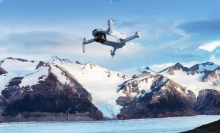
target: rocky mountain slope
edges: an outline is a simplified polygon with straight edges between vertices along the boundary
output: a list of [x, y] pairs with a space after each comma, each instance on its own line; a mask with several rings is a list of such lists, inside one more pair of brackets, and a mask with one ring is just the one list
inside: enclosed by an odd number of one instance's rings
[[[1, 75], [2, 83], [1, 81], [2, 93], [0, 102], [1, 108], [1, 116], [0, 120], [5, 122], [10, 121], [28, 121], [69, 120], [104, 120], [103, 114], [99, 111], [97, 107], [91, 102], [92, 98], [89, 92], [79, 83], [75, 77], [63, 68], [60, 67], [51, 63], [47, 63], [32, 61], [22, 60], [10, 58], [5, 60], [1, 65], [3, 69], [8, 70], [8, 73]], [[16, 67], [5, 66], [10, 65], [14, 63], [19, 65]], [[26, 66], [22, 66], [28, 64], [29, 68]], [[20, 65], [21, 68], [17, 67]]]
[[[23, 59], [13, 58], [7, 58], [2, 61], [1, 67], [4, 74], [0, 75], [0, 91], [2, 91], [2, 94], [0, 98], [0, 105], [4, 106], [2, 109], [3, 113], [1, 113], [5, 116], [11, 111], [7, 107], [16, 106], [9, 104], [13, 101], [14, 103], [16, 100], [24, 98], [26, 95], [30, 95], [29, 99], [34, 99], [36, 93], [43, 94], [42, 98], [46, 103], [47, 99], [43, 98], [51, 94], [55, 97], [49, 98], [50, 100], [55, 99], [59, 99], [60, 95], [62, 96], [65, 94], [68, 98], [75, 97], [86, 99], [88, 100], [90, 110], [85, 112], [88, 117], [92, 111], [93, 113], [91, 115], [94, 120], [103, 119], [102, 114], [105, 118], [116, 119], [117, 115], [122, 107], [116, 103], [116, 99], [124, 94], [116, 93], [118, 86], [119, 85], [129, 78], [129, 76], [117, 72], [102, 68], [95, 64], [90, 62], [84, 65], [77, 61], [75, 62], [70, 61], [67, 59], [61, 59], [55, 56], [49, 60], [45, 61], [28, 61]], [[55, 103], [49, 103], [50, 106], [53, 106], [56, 102], [59, 106], [62, 102], [62, 100], [55, 101]], [[31, 110], [32, 113], [37, 111], [42, 113], [42, 110]], [[55, 107], [50, 109], [52, 112], [57, 109]], [[70, 105], [74, 101], [69, 101]], [[34, 103], [28, 103], [31, 105]], [[67, 111], [68, 109], [64, 108]], [[63, 108], [62, 106], [59, 108]], [[19, 111], [15, 111], [19, 113]]]
[[185, 67], [178, 63], [159, 72], [155, 72], [149, 67], [138, 69], [139, 73], [131, 76], [103, 68], [91, 62], [89, 62], [84, 65], [77, 61], [74, 62], [67, 59], [61, 59], [55, 56], [46, 61], [30, 61], [18, 58], [7, 58], [1, 61], [0, 68], [0, 121], [14, 121], [69, 120], [92, 120], [115, 119], [127, 119], [173, 117], [176, 116], [188, 116], [200, 114], [220, 114], [220, 106], [219, 102], [220, 96], [219, 89], [219, 72], [220, 68], [216, 65], [210, 62], [195, 65], [189, 68]]
[[117, 103], [123, 106], [119, 115], [118, 116], [119, 119], [128, 119], [160, 117], [185, 116], [195, 115], [197, 114], [204, 115], [215, 114], [220, 114], [219, 107], [220, 109], [219, 98], [220, 100], [219, 83], [219, 67], [209, 62], [208, 63], [198, 64], [189, 68], [185, 67], [178, 63], [173, 66], [167, 68], [157, 73], [154, 73], [146, 70], [140, 74], [134, 76], [130, 79], [123, 83], [119, 91], [123, 92], [126, 96], [118, 98]]

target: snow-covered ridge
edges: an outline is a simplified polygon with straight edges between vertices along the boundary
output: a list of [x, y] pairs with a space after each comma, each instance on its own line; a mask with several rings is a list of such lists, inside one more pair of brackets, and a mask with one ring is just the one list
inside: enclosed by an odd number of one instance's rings
[[92, 103], [102, 112], [105, 117], [112, 118], [116, 118], [116, 115], [121, 111], [119, 110], [123, 107], [116, 104], [116, 101], [118, 97], [123, 95], [124, 96], [125, 95], [119, 92], [117, 94], [117, 89], [120, 84], [121, 84], [130, 77], [130, 76], [114, 71], [109, 70], [105, 68], [103, 68], [95, 64], [96, 63], [89, 62], [84, 65], [78, 62], [72, 63], [69, 62], [65, 63], [60, 59], [53, 58], [50, 62], [51, 64], [58, 65], [66, 70], [74, 76], [84, 87], [92, 96]]
[[65, 75], [62, 71], [66, 71], [72, 75], [77, 79], [79, 83], [83, 85], [86, 90], [91, 94], [92, 98], [92, 103], [102, 112], [105, 117], [111, 118], [115, 118], [118, 113], [119, 113], [122, 106], [116, 105], [116, 101], [119, 96], [124, 96], [124, 94], [117, 91], [118, 86], [130, 77], [130, 76], [114, 71], [109, 70], [101, 67], [95, 64], [96, 63], [89, 62], [84, 65], [77, 61], [74, 62], [67, 59], [61, 59], [57, 56], [53, 56], [50, 60], [44, 61], [30, 61], [22, 59], [9, 58], [5, 59], [3, 63], [1, 63], [1, 67], [5, 69], [8, 73], [5, 75], [0, 75], [0, 85], [3, 86], [0, 91], [15, 77], [22, 77], [21, 82], [19, 85], [21, 87], [29, 86], [30, 87], [29, 91], [31, 91], [31, 86], [35, 85], [44, 80], [48, 77], [49, 73], [53, 73], [57, 77], [58, 81], [64, 85], [66, 84], [68, 85], [70, 81]]
[[[200, 90], [207, 89], [215, 89], [220, 90], [218, 83], [214, 86], [213, 84], [219, 81], [220, 76], [218, 76], [220, 71], [215, 71], [215, 75], [210, 77], [215, 78], [215, 79], [205, 82], [201, 82], [203, 78], [209, 74], [205, 71], [214, 71], [217, 65], [209, 62], [207, 63], [197, 64], [190, 68], [185, 67], [179, 63], [166, 69], [160, 73], [156, 73], [148, 67], [145, 67], [140, 69], [134, 68], [138, 71], [135, 75], [131, 76], [118, 72], [110, 70], [106, 68], [102, 68], [94, 63], [90, 62], [83, 64], [77, 61], [71, 61], [67, 59], [61, 59], [57, 56], [53, 56], [50, 60], [44, 61], [30, 61], [22, 59], [16, 58], [8, 58], [0, 61], [0, 66], [9, 73], [0, 75], [0, 92], [8, 83], [12, 78], [17, 77], [23, 77], [22, 81], [19, 85], [20, 87], [25, 86], [30, 86], [35, 85], [42, 81], [46, 79], [49, 73], [53, 73], [61, 84], [69, 84], [70, 80], [62, 71], [66, 71], [75, 77], [79, 83], [83, 85], [86, 90], [91, 94], [92, 98], [92, 103], [102, 112], [105, 117], [111, 118], [115, 118], [118, 113], [122, 107], [115, 102], [120, 97], [124, 97], [128, 96], [133, 97], [139, 97], [151, 92], [153, 88], [161, 87], [165, 91], [168, 87], [162, 84], [168, 84], [171, 80], [176, 83], [182, 86], [181, 88], [176, 87], [176, 90], [183, 94], [182, 88], [184, 87], [187, 90], [191, 90], [197, 95]], [[118, 87], [123, 84], [126, 91], [127, 92], [123, 91]], [[157, 78], [162, 75], [164, 76], [161, 80], [157, 82]], [[195, 73], [189, 74], [190, 71], [195, 71]]]
[[211, 62], [207, 62], [205, 63], [197, 64], [189, 68], [190, 71], [199, 71], [199, 72], [207, 70], [212, 71], [218, 67], [219, 66]]

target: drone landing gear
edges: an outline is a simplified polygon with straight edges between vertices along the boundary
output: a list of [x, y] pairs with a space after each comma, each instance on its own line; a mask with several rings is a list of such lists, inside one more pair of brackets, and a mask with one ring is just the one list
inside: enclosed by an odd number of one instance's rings
[[117, 48], [113, 48], [110, 53], [112, 57], [114, 57], [116, 49]]

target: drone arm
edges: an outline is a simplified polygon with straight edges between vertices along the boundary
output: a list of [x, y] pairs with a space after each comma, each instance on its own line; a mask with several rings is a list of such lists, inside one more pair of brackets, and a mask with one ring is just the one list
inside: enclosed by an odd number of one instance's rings
[[113, 30], [113, 22], [114, 21], [110, 20], [108, 22], [109, 29], [108, 27], [108, 32], [111, 32], [112, 34]]
[[127, 42], [136, 38], [141, 38], [140, 33], [138, 32], [136, 32], [135, 35], [129, 37], [123, 40], [123, 41]]
[[95, 39], [94, 38], [89, 40], [88, 41], [85, 37], [82, 44], [84, 54], [85, 52], [85, 45], [91, 43], [95, 41]]

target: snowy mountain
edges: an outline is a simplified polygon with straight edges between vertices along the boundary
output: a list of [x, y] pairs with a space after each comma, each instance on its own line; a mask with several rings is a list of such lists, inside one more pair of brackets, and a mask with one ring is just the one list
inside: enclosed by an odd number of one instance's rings
[[189, 71], [197, 71], [201, 72], [207, 70], [212, 71], [218, 67], [219, 66], [211, 62], [207, 62], [205, 63], [197, 64], [189, 68]]
[[104, 117], [109, 118], [116, 118], [117, 115], [122, 107], [116, 104], [116, 101], [118, 97], [122, 95], [123, 94], [117, 93], [116, 94], [118, 86], [119, 85], [124, 82], [124, 80], [130, 78], [130, 76], [117, 72], [109, 70], [105, 68], [103, 68], [91, 62], [86, 63], [85, 65], [81, 65], [81, 63], [77, 62], [73, 63], [69, 62], [65, 62], [57, 57], [51, 57], [53, 58], [47, 62], [49, 62], [53, 64], [58, 65], [62, 68], [66, 69], [66, 70], [77, 78], [77, 79], [86, 89], [92, 96], [92, 103], [103, 113]]
[[177, 83], [180, 84], [188, 89], [193, 91], [197, 96], [199, 92], [199, 91], [205, 89], [220, 89], [219, 87], [214, 87], [212, 82], [211, 81], [203, 82], [205, 77], [211, 73], [214, 69], [218, 67], [218, 66], [212, 63], [208, 62], [207, 63], [197, 64], [189, 68], [185, 67], [179, 63], [175, 64], [175, 65], [163, 70], [164, 71], [159, 72], [159, 74], [161, 74], [167, 77]]
[[[70, 61], [67, 59], [61, 59], [55, 56], [49, 60], [45, 61], [31, 61], [23, 60], [23, 61], [12, 58], [8, 58], [4, 60], [4, 61], [1, 65], [3, 73], [5, 70], [9, 73], [1, 75], [0, 86], [1, 86], [2, 94], [5, 97], [12, 100], [18, 98], [19, 98], [20, 94], [24, 93], [25, 94], [29, 91], [35, 91], [34, 89], [36, 85], [41, 85], [41, 82], [43, 82], [49, 77], [51, 72], [54, 75], [59, 83], [59, 86], [66, 85], [75, 87], [74, 83], [73, 86], [70, 79], [67, 75], [70, 75], [78, 82], [88, 91], [91, 96], [91, 102], [103, 113], [104, 117], [114, 119], [119, 112], [122, 106], [116, 104], [116, 99], [120, 96], [124, 94], [116, 93], [119, 85], [129, 78], [129, 76], [124, 74], [109, 70], [105, 68], [100, 67], [92, 62], [89, 62], [83, 65], [77, 61], [75, 62]], [[13, 63], [18, 67], [11, 66]], [[69, 74], [64, 74], [64, 72], [67, 73]]]
[[[0, 121], [25, 121], [64, 120], [103, 120], [103, 114], [95, 106], [92, 102], [92, 98], [90, 94], [77, 80], [73, 75], [63, 68], [50, 61], [46, 63], [42, 62], [22, 60], [18, 59], [8, 58], [0, 65], [4, 70], [8, 72], [8, 73], [1, 75], [1, 85], [2, 91], [0, 99], [0, 106], [1, 104], [0, 112], [3, 117], [0, 117]], [[63, 62], [67, 61], [60, 60], [58, 61]], [[16, 64], [16, 66], [11, 66], [12, 64]], [[57, 61], [59, 60], [54, 60], [53, 56], [52, 60]]]
[[[142, 72], [141, 74], [135, 75], [129, 80], [125, 82], [121, 85], [120, 91], [127, 95], [125, 97], [121, 97], [117, 100], [118, 104], [123, 105], [123, 107], [118, 117], [120, 119], [146, 118], [153, 117], [159, 117], [180, 116], [200, 114], [219, 114], [220, 108], [219, 100], [220, 98], [220, 94], [219, 92], [220, 88], [219, 84], [220, 78], [219, 72], [220, 68], [216, 65], [212, 63], [208, 62], [209, 63], [198, 64], [194, 66], [190, 68], [185, 67], [179, 63], [165, 69], [157, 73], [147, 72]], [[198, 66], [197, 69], [195, 66]]]
[[[2, 114], [0, 121], [18, 121], [41, 120], [95, 120], [110, 119], [131, 119], [135, 118], [162, 117], [185, 116], [200, 114], [220, 114], [220, 105], [217, 104], [220, 98], [219, 88], [220, 78], [219, 72], [220, 68], [216, 65], [210, 62], [195, 65], [189, 68], [185, 67], [179, 63], [165, 69], [157, 73], [147, 66], [136, 70], [135, 74], [130, 76], [125, 74], [103, 68], [91, 62], [82, 65], [79, 61], [71, 61], [67, 59], [61, 59], [54, 55], [50, 60], [42, 61], [30, 61], [23, 59], [10, 57], [0, 61], [0, 91], [2, 92], [0, 96], [0, 114]], [[27, 112], [29, 112], [29, 119], [25, 118]], [[39, 115], [43, 117], [38, 118]]]

